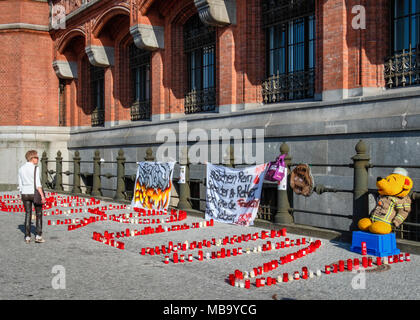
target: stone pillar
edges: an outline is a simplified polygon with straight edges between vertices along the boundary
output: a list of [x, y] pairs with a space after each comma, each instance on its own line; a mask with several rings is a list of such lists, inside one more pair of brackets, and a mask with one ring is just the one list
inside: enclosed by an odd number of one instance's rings
[[44, 151], [42, 154], [41, 162], [42, 166], [41, 177], [41, 183], [43, 188], [46, 188], [47, 186], [46, 184], [48, 180], [48, 160], [47, 153]]
[[114, 199], [117, 200], [122, 200], [126, 198], [124, 196], [125, 188], [124, 178], [125, 174], [125, 161], [124, 152], [121, 148], [118, 152], [117, 161], [117, 182], [116, 193]]
[[185, 182], [183, 183], [179, 183], [179, 199], [178, 206], [177, 208], [182, 210], [191, 209], [192, 207], [190, 200], [189, 200], [191, 196], [190, 192], [189, 177], [189, 169], [188, 148], [186, 147], [184, 148], [183, 148], [181, 152], [180, 165], [181, 167], [185, 168]]
[[62, 161], [63, 159], [61, 155], [62, 155], [60, 150], [57, 152], [56, 163], [56, 177], [55, 190], [59, 192], [59, 191], [63, 191], [62, 178]]
[[101, 189], [101, 166], [100, 161], [101, 159], [99, 150], [96, 150], [94, 154], [93, 161], [93, 176], [92, 191], [91, 195], [95, 197], [99, 196], [102, 196]]
[[[293, 218], [289, 211], [290, 207], [289, 199], [287, 190], [277, 190], [277, 211], [274, 217], [274, 223], [281, 224], [294, 224]], [[285, 163], [288, 169], [287, 184], [289, 187], [290, 169], [291, 159], [293, 159], [289, 155], [289, 150], [290, 150], [289, 146], [284, 142], [280, 147], [280, 151], [282, 155], [284, 154], [288, 155], [285, 158]]]
[[353, 163], [354, 172], [353, 201], [353, 222], [351, 226], [351, 230], [357, 230], [358, 221], [362, 218], [368, 217], [369, 213], [368, 185], [368, 170], [370, 162], [370, 158], [367, 152], [367, 147], [364, 141], [360, 140], [356, 146], [355, 149], [357, 153], [356, 155], [352, 157]]
[[78, 194], [82, 193], [80, 186], [80, 162], [81, 160], [79, 151], [76, 151], [74, 156], [73, 159], [73, 165], [74, 163], [73, 172], [73, 186], [72, 193], [76, 193]]

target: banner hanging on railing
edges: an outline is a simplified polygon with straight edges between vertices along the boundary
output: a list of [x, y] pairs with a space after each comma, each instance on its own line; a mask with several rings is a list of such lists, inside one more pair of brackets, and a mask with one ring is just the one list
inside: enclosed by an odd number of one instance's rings
[[262, 188], [266, 171], [268, 164], [264, 164], [250, 167], [235, 169], [222, 166], [218, 166], [208, 163], [207, 168], [206, 208], [205, 215], [206, 219], [213, 219], [220, 222], [237, 224], [247, 226], [252, 225], [257, 215], [261, 197]]
[[134, 188], [132, 207], [136, 207], [140, 208], [149, 209], [163, 210], [168, 208], [170, 201], [171, 194], [172, 180], [175, 162], [138, 162], [138, 168]]

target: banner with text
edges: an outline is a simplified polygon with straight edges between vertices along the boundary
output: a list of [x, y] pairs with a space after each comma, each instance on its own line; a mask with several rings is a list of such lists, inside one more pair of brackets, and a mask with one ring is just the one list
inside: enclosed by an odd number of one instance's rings
[[134, 188], [132, 207], [136, 207], [140, 208], [149, 209], [163, 210], [168, 208], [170, 201], [173, 174], [175, 162], [138, 162], [138, 168]]
[[250, 167], [236, 169], [222, 166], [218, 166], [207, 163], [206, 209], [205, 216], [207, 220], [212, 219], [220, 222], [237, 224], [246, 226], [253, 225], [253, 222], [257, 215], [259, 206], [264, 178], [268, 164], [264, 164]]

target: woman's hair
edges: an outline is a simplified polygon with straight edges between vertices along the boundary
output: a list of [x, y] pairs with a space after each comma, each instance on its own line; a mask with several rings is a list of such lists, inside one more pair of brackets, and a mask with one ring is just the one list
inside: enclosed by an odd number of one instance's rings
[[30, 151], [26, 152], [25, 156], [27, 161], [29, 162], [32, 158], [37, 157], [38, 155], [36, 150], [28, 150]]

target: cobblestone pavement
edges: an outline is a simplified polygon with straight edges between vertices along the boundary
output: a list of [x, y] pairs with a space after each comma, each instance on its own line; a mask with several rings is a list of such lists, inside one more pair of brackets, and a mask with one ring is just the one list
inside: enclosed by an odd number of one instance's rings
[[[24, 243], [24, 213], [0, 212], [0, 299], [80, 299], [84, 300], [107, 299], [118, 299], [201, 300], [281, 300], [285, 299], [326, 300], [343, 299], [347, 300], [386, 299], [419, 299], [420, 257], [412, 254], [410, 262], [393, 264], [381, 272], [368, 272], [360, 273], [344, 272], [301, 280], [256, 288], [254, 278], [250, 290], [231, 286], [228, 282], [228, 276], [236, 270], [246, 271], [297, 250], [291, 247], [267, 252], [252, 253], [223, 259], [196, 260], [198, 249], [185, 252], [194, 254], [193, 262], [164, 264], [164, 255], [139, 255], [141, 248], [179, 242], [221, 239], [227, 236], [261, 232], [260, 228], [229, 225], [215, 222], [213, 227], [168, 232], [119, 239], [125, 243], [125, 249], [121, 250], [93, 240], [92, 232], [118, 232], [126, 229], [139, 230], [145, 226], [108, 221], [99, 221], [69, 232], [66, 225], [47, 225], [49, 221], [90, 217], [90, 212], [55, 216], [43, 216], [45, 244], [38, 244], [33, 241], [29, 244]], [[281, 266], [263, 275], [272, 277], [301, 270], [304, 265], [311, 270], [324, 270], [324, 265], [351, 258], [362, 258], [359, 254], [349, 251], [349, 244], [322, 240], [322, 245], [317, 251], [297, 260]], [[244, 251], [259, 246], [269, 240], [273, 243], [285, 240], [276, 238], [225, 245], [226, 249], [242, 247]], [[185, 220], [167, 225], [189, 223], [204, 221], [200, 218], [190, 216]], [[64, 289], [53, 289], [59, 275], [65, 277]], [[132, 210], [110, 210], [107, 215], [133, 212]], [[204, 253], [222, 249], [220, 246], [203, 249]], [[287, 233], [287, 237], [295, 240], [303, 237]], [[101, 200], [99, 207], [110, 204]], [[70, 207], [59, 207], [66, 213]]]

